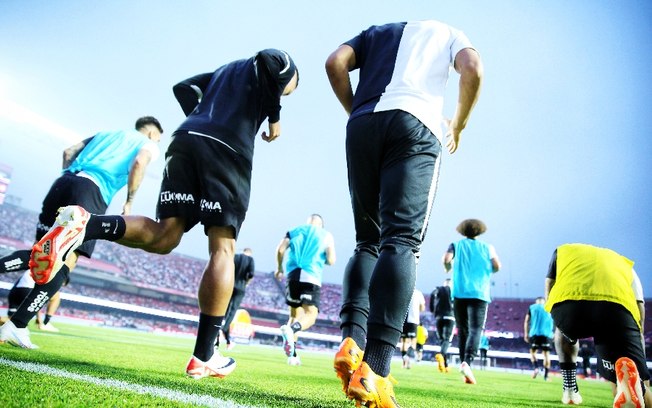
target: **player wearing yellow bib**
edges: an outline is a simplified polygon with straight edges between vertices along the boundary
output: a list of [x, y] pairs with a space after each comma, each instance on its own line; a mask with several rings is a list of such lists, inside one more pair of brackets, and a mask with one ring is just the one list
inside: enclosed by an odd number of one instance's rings
[[545, 309], [551, 313], [556, 326], [555, 345], [558, 354], [563, 380], [562, 403], [567, 404], [580, 404], [582, 400], [576, 382], [576, 364], [578, 352], [578, 339], [593, 337], [598, 357], [598, 369], [603, 377], [613, 383], [614, 407], [635, 407], [652, 406], [652, 394], [648, 393], [650, 375], [646, 365], [643, 336], [644, 306], [642, 286], [633, 266], [634, 262], [609, 249], [583, 244], [565, 244], [558, 247], [553, 255], [545, 285], [546, 300]]

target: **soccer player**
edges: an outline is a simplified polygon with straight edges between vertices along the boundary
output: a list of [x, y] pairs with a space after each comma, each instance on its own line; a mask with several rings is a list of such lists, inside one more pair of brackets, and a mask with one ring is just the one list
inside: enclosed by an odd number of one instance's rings
[[[306, 330], [313, 326], [316, 320], [319, 309], [323, 270], [325, 265], [333, 265], [336, 260], [336, 255], [333, 235], [325, 229], [322, 217], [317, 214], [312, 214], [303, 225], [298, 226], [287, 232], [285, 237], [280, 241], [276, 251], [277, 269], [275, 276], [279, 281], [286, 275], [286, 303], [289, 307], [289, 321], [279, 328], [284, 341], [284, 350], [288, 358], [288, 365], [300, 365], [300, 359], [297, 355], [296, 344], [299, 332]], [[283, 263], [285, 258], [285, 268]]]
[[544, 305], [545, 301], [543, 297], [537, 297], [534, 304], [530, 305], [527, 313], [524, 319], [524, 341], [530, 344], [530, 357], [533, 369], [532, 378], [536, 378], [539, 373], [538, 359], [536, 355], [537, 351], [541, 351], [543, 358], [544, 380], [547, 381], [550, 367], [550, 355], [551, 345], [554, 334], [554, 324], [550, 313], [545, 310]]
[[[333, 91], [349, 117], [346, 130], [346, 149], [349, 185], [356, 235], [356, 248], [346, 267], [343, 285], [343, 303], [340, 315], [343, 341], [335, 357], [334, 366], [346, 394], [357, 403], [366, 403], [370, 406], [397, 406], [392, 383], [389, 377], [391, 359], [400, 335], [416, 279], [416, 265], [435, 195], [443, 138], [450, 154], [456, 151], [472, 110], [479, 96], [483, 70], [479, 55], [462, 32], [441, 22], [429, 20], [394, 23], [369, 27], [331, 53], [326, 62], [326, 69]], [[444, 134], [441, 129], [443, 100], [451, 66], [461, 75], [457, 108]], [[353, 94], [349, 71], [360, 69], [358, 87]]]
[[436, 331], [440, 348], [440, 352], [436, 354], [435, 358], [438, 364], [438, 368], [441, 373], [449, 373], [448, 362], [448, 349], [453, 338], [455, 325], [455, 319], [453, 309], [453, 302], [451, 294], [451, 278], [444, 279], [443, 285], [435, 288], [431, 294], [429, 307], [435, 318]]
[[208, 239], [209, 259], [199, 284], [198, 295], [200, 314], [195, 346], [186, 368], [186, 375], [196, 379], [227, 376], [235, 369], [235, 360], [221, 355], [215, 346], [233, 290], [235, 245], [249, 202], [254, 141], [261, 125], [267, 118], [269, 131], [263, 131], [261, 138], [270, 143], [281, 135], [280, 112], [280, 96], [292, 94], [298, 83], [298, 72], [291, 57], [282, 50], [266, 49], [249, 58], [235, 61], [222, 66], [212, 73], [201, 74], [183, 81], [172, 88], [187, 118], [174, 133], [166, 154], [166, 161], [157, 207], [157, 220], [142, 216], [93, 215], [80, 206], [69, 206], [62, 210], [55, 225], [34, 247], [32, 252], [33, 272], [43, 284], [57, 277], [61, 260], [82, 241], [102, 239], [154, 253], [166, 254], [175, 249], [184, 234], [201, 221]]
[[245, 295], [246, 287], [253, 278], [255, 274], [255, 262], [252, 256], [253, 252], [250, 248], [245, 248], [242, 253], [234, 255], [234, 263], [235, 271], [233, 292], [226, 312], [224, 322], [222, 326], [222, 331], [225, 341], [227, 350], [231, 350], [233, 346], [230, 335], [230, 326], [241, 303]]
[[612, 383], [615, 408], [652, 406], [652, 394], [650, 390], [650, 376], [646, 363], [643, 333], [645, 317], [644, 300], [642, 285], [633, 267], [634, 262], [610, 249], [577, 243], [561, 245], [554, 251], [545, 283], [546, 310], [550, 312], [555, 324], [555, 345], [559, 359], [563, 382], [562, 403], [567, 404], [580, 404], [582, 400], [576, 381], [578, 339], [593, 337], [598, 358], [598, 370], [603, 377]]
[[[43, 202], [35, 234], [37, 242], [47, 235], [49, 229], [56, 225], [57, 210], [61, 207], [69, 205], [80, 205], [98, 214], [104, 214], [113, 198], [118, 191], [127, 185], [127, 197], [123, 207], [123, 214], [128, 215], [131, 211], [132, 202], [145, 174], [146, 166], [159, 156], [158, 144], [163, 130], [158, 120], [150, 115], [138, 119], [135, 124], [135, 130], [101, 132], [63, 150], [63, 173], [53, 183]], [[0, 330], [0, 339], [6, 340], [11, 344], [25, 348], [34, 348], [26, 325], [48, 301], [54, 297], [76, 265], [78, 256], [92, 257], [95, 241], [89, 241], [84, 244], [68, 250], [65, 262], [60, 262], [56, 271], [62, 270], [55, 280], [45, 279], [38, 268], [36, 274], [32, 271], [36, 285], [10, 319]], [[42, 261], [30, 262], [30, 250], [20, 250], [0, 259], [0, 273], [26, 270], [33, 265], [37, 265]]]
[[501, 264], [493, 245], [475, 238], [486, 231], [486, 225], [479, 219], [468, 219], [461, 222], [455, 229], [466, 238], [450, 244], [443, 257], [443, 262], [446, 272], [452, 272], [453, 279], [452, 296], [454, 300], [454, 312], [458, 331], [460, 364], [460, 370], [466, 383], [475, 384], [476, 380], [470, 368], [478, 350], [481, 337], [485, 325], [488, 305], [491, 301], [490, 292], [490, 282], [492, 274], [500, 270]]
[[403, 368], [411, 369], [412, 361], [416, 356], [415, 351], [417, 344], [417, 329], [420, 324], [420, 315], [425, 309], [425, 299], [421, 291], [415, 288], [411, 299], [401, 335], [401, 350], [403, 362]]

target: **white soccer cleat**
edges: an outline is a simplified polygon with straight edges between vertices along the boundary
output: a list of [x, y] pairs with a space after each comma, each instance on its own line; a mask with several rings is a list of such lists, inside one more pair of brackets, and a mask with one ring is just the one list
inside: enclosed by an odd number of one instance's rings
[[42, 285], [50, 282], [63, 265], [68, 255], [82, 244], [85, 235], [85, 231], [90, 215], [85, 209], [79, 206], [68, 206], [60, 208], [54, 224], [46, 234], [33, 246], [29, 264], [32, 276], [36, 283]]
[[29, 330], [26, 328], [17, 328], [13, 322], [10, 320], [0, 327], [0, 342], [5, 342], [14, 346], [23, 348], [28, 349], [38, 349], [39, 347], [31, 342]]
[[582, 398], [578, 391], [575, 391], [571, 389], [564, 389], [563, 392], [561, 402], [566, 405], [580, 405], [582, 402]]
[[60, 331], [59, 329], [52, 325], [52, 323], [48, 322], [48, 323], [43, 325], [43, 324], [38, 325], [39, 330], [48, 332], [57, 333]]
[[288, 365], [293, 366], [299, 366], [301, 365], [301, 361], [299, 357], [297, 356], [291, 356], [293, 357], [288, 357], [288, 362], [287, 360]]
[[626, 357], [617, 359], [615, 367], [617, 382], [617, 391], [613, 405], [614, 408], [641, 408], [645, 406], [641, 383], [637, 367], [633, 360]]
[[208, 362], [204, 362], [193, 356], [192, 356], [187, 365], [186, 370], [186, 374], [191, 377], [198, 380], [205, 377], [214, 377], [223, 378], [232, 372], [236, 367], [236, 361], [232, 358], [223, 356], [216, 350], [214, 354]]
[[470, 367], [467, 362], [463, 362], [460, 366], [460, 371], [464, 377], [464, 382], [468, 384], [475, 384], [477, 383], [472, 371]]
[[295, 345], [294, 338], [294, 333], [290, 327], [286, 325], [280, 327], [281, 334], [283, 338], [284, 344], [284, 350], [287, 357], [292, 357], [294, 354], [294, 349]]

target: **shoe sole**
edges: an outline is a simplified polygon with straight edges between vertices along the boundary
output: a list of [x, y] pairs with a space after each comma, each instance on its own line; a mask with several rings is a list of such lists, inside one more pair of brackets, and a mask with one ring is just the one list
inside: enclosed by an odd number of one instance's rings
[[194, 379], [197, 380], [208, 377], [223, 378], [227, 376], [235, 370], [236, 366], [235, 360], [232, 363], [224, 367], [219, 369], [219, 371], [204, 367], [196, 368], [197, 369], [186, 370], [186, 375]]
[[[63, 243], [57, 248], [55, 241], [65, 230], [69, 223], [75, 220], [64, 221], [43, 236], [34, 246], [31, 253], [29, 264], [32, 277], [37, 284], [42, 285], [51, 281], [62, 265], [58, 265], [58, 262], [62, 264], [73, 247], [78, 246], [79, 241], [83, 240], [82, 233], [88, 220], [87, 213], [84, 209], [82, 216], [87, 219], [82, 221], [80, 226], [70, 229]], [[60, 250], [63, 250], [63, 254], [59, 260]]]
[[634, 362], [628, 358], [621, 358], [616, 363], [616, 373], [618, 384], [618, 393], [615, 398], [613, 408], [639, 408], [643, 407], [642, 393], [640, 389], [640, 381], [637, 368]]

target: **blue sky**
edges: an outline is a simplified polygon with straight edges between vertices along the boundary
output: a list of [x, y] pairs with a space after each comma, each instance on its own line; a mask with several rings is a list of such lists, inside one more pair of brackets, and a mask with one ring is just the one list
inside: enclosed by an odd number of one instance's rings
[[[338, 264], [325, 270], [325, 281], [340, 283], [344, 267], [355, 245], [346, 179], [344, 132], [346, 117], [330, 89], [323, 67], [327, 54], [371, 24], [434, 18], [463, 30], [481, 54], [485, 65], [485, 85], [457, 154], [444, 154], [438, 191], [420, 263], [417, 287], [426, 293], [445, 278], [440, 260], [449, 243], [460, 238], [454, 228], [463, 218], [482, 218], [490, 228], [482, 238], [494, 244], [505, 266], [495, 277], [494, 297], [533, 297], [541, 294], [549, 257], [556, 246], [566, 242], [584, 242], [609, 247], [635, 260], [647, 295], [652, 294], [652, 195], [650, 189], [652, 142], [650, 67], [652, 63], [652, 2], [648, 1], [373, 1], [285, 2], [150, 1], [0, 1], [0, 142], [0, 161], [15, 168], [9, 193], [22, 198], [23, 206], [39, 211], [43, 196], [60, 170], [61, 149], [98, 131], [131, 127], [138, 116], [155, 115], [166, 130], [162, 143], [163, 151], [183, 115], [170, 90], [176, 82], [270, 47], [285, 49], [293, 56], [302, 74], [299, 89], [283, 101], [281, 138], [272, 144], [256, 141], [251, 205], [237, 247], [252, 246], [259, 270], [273, 270], [275, 246], [288, 229], [304, 221], [313, 211], [322, 214], [336, 241]], [[153, 216], [162, 168], [161, 159], [150, 167], [133, 212]], [[177, 251], [206, 259], [206, 240], [198, 227], [185, 237]], [[458, 76], [452, 74], [445, 112], [451, 116], [456, 100]], [[118, 213], [124, 195], [117, 196], [108, 212]]]

